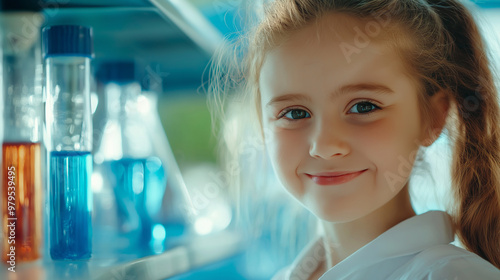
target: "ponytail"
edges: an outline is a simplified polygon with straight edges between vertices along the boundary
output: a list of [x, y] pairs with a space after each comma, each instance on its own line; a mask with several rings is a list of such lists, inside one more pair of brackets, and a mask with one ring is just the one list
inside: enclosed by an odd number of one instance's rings
[[452, 164], [452, 181], [456, 204], [453, 215], [459, 240], [465, 248], [475, 253], [500, 268], [500, 132], [499, 128], [500, 120], [499, 100], [481, 36], [472, 16], [462, 4], [455, 0], [427, 0], [434, 12], [439, 16], [449, 49], [447, 62], [437, 75], [440, 87], [447, 88], [454, 97], [456, 108], [456, 125], [452, 138], [454, 138], [454, 150]]

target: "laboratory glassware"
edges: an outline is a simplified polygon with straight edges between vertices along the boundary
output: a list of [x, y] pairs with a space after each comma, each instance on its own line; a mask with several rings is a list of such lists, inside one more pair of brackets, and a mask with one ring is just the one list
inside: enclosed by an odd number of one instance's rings
[[46, 116], [49, 157], [49, 178], [50, 224], [49, 229], [50, 241], [50, 255], [53, 260], [68, 259], [76, 260], [90, 258], [92, 253], [92, 226], [91, 222], [92, 206], [92, 193], [90, 188], [92, 168], [92, 128], [90, 98], [90, 70], [93, 53], [92, 46], [92, 30], [88, 27], [72, 25], [58, 25], [43, 28], [42, 39], [44, 50], [46, 89], [47, 98], [46, 107]]
[[131, 61], [111, 61], [101, 64], [96, 79], [103, 84], [104, 92], [105, 117], [102, 121], [102, 132], [94, 132], [101, 135], [99, 148], [96, 152], [94, 160], [96, 164], [94, 175], [102, 185], [96, 195], [96, 211], [110, 212], [110, 215], [97, 215], [95, 223], [99, 229], [109, 232], [109, 236], [116, 236], [117, 241], [110, 250], [118, 250], [122, 253], [144, 255], [149, 254], [153, 240], [153, 234], [155, 227], [154, 217], [160, 210], [166, 186], [166, 174], [164, 164], [155, 152], [149, 128], [148, 119], [144, 117], [144, 111], [151, 113], [152, 108], [148, 108], [147, 100], [141, 93], [141, 86], [135, 78], [135, 63]]
[[6, 10], [0, 12], [0, 34], [2, 58], [1, 77], [1, 85], [3, 109], [2, 124], [3, 141], [2, 146], [1, 199], [2, 233], [3, 238], [2, 251], [2, 259], [8, 263], [17, 263], [39, 259], [42, 240], [42, 208], [43, 194], [42, 173], [43, 149], [42, 140], [43, 102], [41, 86], [42, 69], [39, 40], [39, 29], [43, 21], [43, 15], [35, 11], [10, 10], [3, 6]]

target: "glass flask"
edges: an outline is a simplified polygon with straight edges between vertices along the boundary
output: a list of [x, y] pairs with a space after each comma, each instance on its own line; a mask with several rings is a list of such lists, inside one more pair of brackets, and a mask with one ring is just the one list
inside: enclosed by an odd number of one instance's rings
[[[140, 85], [135, 78], [135, 63], [130, 61], [104, 62], [100, 67], [96, 78], [102, 85], [104, 95], [102, 104], [105, 108], [104, 116], [96, 126], [100, 129], [93, 134], [101, 135], [100, 142], [94, 158], [96, 168], [93, 175], [95, 195], [95, 226], [102, 238], [95, 242], [103, 242], [114, 237], [114, 243], [108, 245], [108, 250], [117, 250], [123, 254], [146, 255], [150, 253], [156, 226], [154, 219], [161, 207], [165, 191], [167, 176], [166, 170], [163, 162], [155, 152], [149, 129], [148, 119], [143, 114], [146, 105], [142, 94]], [[105, 244], [98, 247], [104, 249]]]

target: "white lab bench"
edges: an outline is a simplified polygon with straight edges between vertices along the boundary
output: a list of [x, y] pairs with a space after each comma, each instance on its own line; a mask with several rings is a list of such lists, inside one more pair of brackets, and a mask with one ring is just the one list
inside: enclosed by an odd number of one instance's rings
[[9, 272], [4, 265], [0, 275], [0, 279], [11, 280], [60, 280], [64, 279], [79, 280], [121, 280], [144, 279], [152, 280], [159, 279], [164, 279], [187, 272], [193, 269], [228, 258], [240, 252], [243, 248], [243, 241], [239, 233], [226, 231], [208, 236], [202, 236], [191, 238], [182, 245], [170, 249], [163, 253], [137, 259], [129, 259], [118, 256], [95, 255], [88, 261], [55, 261], [43, 259], [34, 262], [17, 265], [15, 272]]

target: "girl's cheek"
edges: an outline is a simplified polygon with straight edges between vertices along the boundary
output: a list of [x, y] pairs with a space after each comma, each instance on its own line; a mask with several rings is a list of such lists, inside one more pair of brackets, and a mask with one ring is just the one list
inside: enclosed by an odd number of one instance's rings
[[385, 172], [393, 169], [394, 161], [397, 161], [398, 155], [405, 152], [401, 148], [404, 141], [406, 141], [402, 138], [401, 131], [398, 127], [395, 120], [391, 119], [382, 119], [362, 127], [358, 127], [355, 133], [353, 133], [351, 138], [353, 149], [371, 162], [373, 162], [379, 171]]
[[291, 165], [296, 165], [299, 160], [300, 161], [304, 154], [304, 150], [306, 147], [307, 140], [301, 131], [295, 130], [289, 130], [277, 128], [271, 130], [272, 137], [270, 138], [270, 142], [267, 143], [269, 148], [268, 152], [269, 152], [271, 159], [274, 163], [275, 167], [285, 173], [296, 168]]
[[395, 140], [395, 125], [391, 120], [387, 119], [381, 119], [374, 122], [367, 124], [363, 126], [357, 126], [352, 128], [351, 136], [352, 141], [356, 143], [358, 147], [368, 147], [372, 149], [377, 148], [381, 148], [387, 146], [393, 145]]
[[303, 188], [299, 182], [296, 172], [299, 165], [304, 160], [304, 156], [307, 156], [306, 152], [308, 152], [306, 143], [307, 141], [303, 134], [293, 130], [275, 130], [274, 139], [271, 150], [269, 154], [274, 169], [278, 178], [289, 193], [296, 197], [300, 197], [303, 193]]
[[290, 130], [278, 128], [274, 130], [273, 136], [275, 149], [281, 154], [285, 153], [289, 153], [300, 149], [303, 145], [305, 138], [302, 132], [297, 130]]

